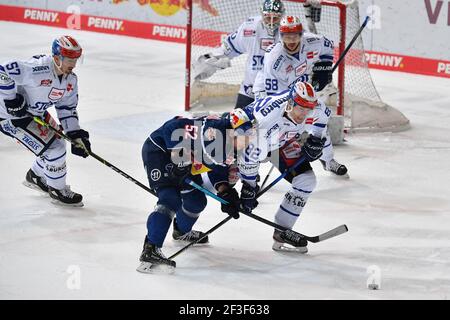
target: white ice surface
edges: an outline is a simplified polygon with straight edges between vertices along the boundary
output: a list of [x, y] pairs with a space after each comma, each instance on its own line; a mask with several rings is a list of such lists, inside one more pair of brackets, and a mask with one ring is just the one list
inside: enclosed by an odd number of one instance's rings
[[[449, 80], [391, 72], [371, 71], [383, 100], [401, 110], [411, 121], [412, 129], [406, 132], [348, 136], [346, 145], [336, 147], [336, 158], [348, 166], [351, 180], [339, 180], [323, 171], [320, 164], [314, 164], [319, 183], [294, 229], [307, 235], [315, 235], [344, 223], [350, 228], [348, 233], [322, 243], [310, 244], [308, 255], [281, 254], [271, 250], [272, 228], [245, 216], [227, 223], [212, 234], [209, 246], [190, 248], [176, 258], [177, 268], [174, 275], [145, 275], [135, 271], [146, 231], [146, 221], [156, 199], [96, 160], [68, 156], [68, 181], [73, 190], [83, 193], [85, 207], [77, 209], [59, 207], [50, 203], [49, 198], [25, 187], [21, 184], [34, 156], [5, 136], [0, 137], [0, 299], [407, 299], [448, 299], [450, 295], [450, 109]], [[141, 159], [141, 147], [148, 134], [173, 115], [183, 113], [184, 79], [184, 46], [176, 44], [77, 31], [72, 33], [83, 45], [85, 58], [76, 71], [79, 77], [80, 93], [79, 112], [82, 126], [90, 132], [92, 145], [95, 152], [145, 184], [146, 178]], [[24, 59], [36, 54], [49, 52], [52, 39], [68, 30], [13, 23], [0, 22], [0, 61], [15, 58]], [[262, 197], [255, 213], [271, 220], [288, 186], [284, 181]], [[194, 228], [205, 231], [226, 217], [214, 200], [210, 202]], [[381, 290], [374, 291], [366, 289], [367, 267], [377, 265], [381, 271]], [[81, 271], [81, 289], [68, 289], [67, 282], [71, 280], [68, 268], [74, 265]], [[168, 256], [182, 247], [171, 240], [170, 230], [163, 250]], [[262, 168], [266, 173], [270, 167], [266, 164]]]

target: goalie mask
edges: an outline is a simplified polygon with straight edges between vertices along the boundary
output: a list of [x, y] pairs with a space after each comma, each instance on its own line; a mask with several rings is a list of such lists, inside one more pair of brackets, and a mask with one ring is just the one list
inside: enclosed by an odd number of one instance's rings
[[279, 0], [264, 0], [261, 10], [263, 23], [265, 27], [268, 31], [269, 35], [274, 36], [275, 32], [278, 28], [280, 24], [281, 18], [283, 17], [285, 10], [283, 3]]

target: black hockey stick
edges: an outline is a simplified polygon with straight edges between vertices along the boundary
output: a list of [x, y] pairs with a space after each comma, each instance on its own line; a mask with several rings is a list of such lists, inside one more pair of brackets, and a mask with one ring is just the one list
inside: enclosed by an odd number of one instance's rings
[[[203, 239], [208, 235], [217, 229], [231, 219], [231, 216], [229, 216], [220, 222], [209, 230], [200, 238], [191, 242], [181, 249], [168, 258], [171, 259], [191, 246], [199, 242]], [[265, 189], [258, 193], [257, 198], [258, 198], [267, 191], [280, 180], [285, 177], [288, 173], [292, 171], [305, 160], [303, 157], [297, 161], [294, 165], [287, 169]], [[227, 204], [229, 203], [222, 199], [213, 193], [195, 183], [190, 179], [186, 179], [185, 182], [190, 185], [222, 203]]]
[[229, 216], [223, 220], [207, 231], [206, 231], [202, 237], [198, 239], [191, 242], [173, 254], [169, 257], [167, 258], [170, 260], [174, 258], [187, 249], [191, 246], [199, 242], [214, 231], [227, 222], [233, 217]]
[[[272, 222], [257, 215], [251, 213], [247, 213], [242, 210], [240, 210], [241, 213], [250, 217], [284, 232], [288, 235], [296, 237], [307, 240], [311, 242], [316, 243], [339, 235], [344, 233], [348, 231], [347, 225], [342, 225], [316, 236], [308, 236], [297, 232], [293, 230]], [[228, 204], [228, 202], [206, 189], [187, 178], [185, 181], [190, 185], [203, 192], [207, 195], [215, 199], [224, 204]], [[270, 186], [271, 188], [274, 184], [273, 182], [265, 190], [266, 192]], [[264, 192], [258, 194], [257, 198], [263, 194]], [[295, 165], [289, 169], [293, 169], [297, 166]], [[287, 170], [282, 174], [287, 174], [288, 170]], [[282, 179], [277, 180], [278, 181]]]
[[[150, 193], [156, 196], [156, 192], [152, 190], [126, 173], [93, 152], [88, 150], [85, 150], [88, 154], [105, 165], [109, 167], [127, 179], [145, 190]], [[33, 120], [39, 124], [55, 132], [59, 136], [74, 145], [79, 146], [76, 142], [66, 135], [46, 122], [42, 119], [36, 116], [33, 116]]]
[[364, 21], [358, 30], [339, 58], [336, 62], [332, 69], [332, 74], [341, 62], [345, 57], [347, 53], [350, 49], [353, 44], [361, 33], [367, 24], [370, 19], [367, 15]]

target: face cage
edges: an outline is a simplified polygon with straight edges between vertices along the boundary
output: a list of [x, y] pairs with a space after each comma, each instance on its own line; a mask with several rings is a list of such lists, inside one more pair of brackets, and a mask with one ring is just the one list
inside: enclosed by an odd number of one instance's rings
[[272, 32], [274, 32], [279, 26], [281, 21], [282, 15], [278, 13], [270, 12], [263, 12], [263, 22], [266, 28]]

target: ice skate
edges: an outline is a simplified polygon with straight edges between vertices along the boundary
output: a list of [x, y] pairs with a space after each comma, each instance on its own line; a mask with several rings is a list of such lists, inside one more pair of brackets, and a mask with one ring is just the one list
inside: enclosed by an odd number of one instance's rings
[[299, 237], [296, 237], [290, 233], [283, 232], [275, 229], [273, 236], [274, 242], [272, 248], [275, 251], [287, 252], [308, 253], [307, 243], [308, 244], [307, 240], [303, 239]]
[[[173, 226], [173, 231], [172, 235], [174, 240], [178, 241], [182, 241], [188, 243], [195, 241], [196, 241], [201, 238], [206, 234], [200, 231], [192, 230], [191, 231], [184, 234], [179, 230], [176, 221], [176, 219], [174, 219]], [[209, 243], [208, 235], [195, 244], [205, 244]]]
[[329, 171], [340, 177], [345, 178], [349, 178], [349, 176], [347, 172], [348, 171], [345, 165], [343, 165], [337, 162], [336, 160], [332, 159], [331, 161], [327, 162], [320, 160], [324, 169], [324, 170]]
[[53, 200], [52, 202], [56, 204], [68, 206], [78, 207], [82, 207], [84, 205], [82, 201], [82, 195], [79, 194], [70, 190], [70, 186], [67, 186], [63, 189], [59, 190], [48, 186], [48, 192], [50, 196]]
[[148, 242], [146, 237], [145, 237], [143, 249], [140, 259], [141, 263], [136, 270], [142, 273], [173, 273], [176, 266], [176, 262], [172, 260], [167, 259], [162, 252], [160, 248], [155, 245]]
[[25, 180], [23, 183], [26, 186], [30, 188], [41, 192], [42, 193], [48, 194], [48, 186], [45, 180], [45, 179], [42, 178], [38, 176], [31, 169], [27, 172]]

